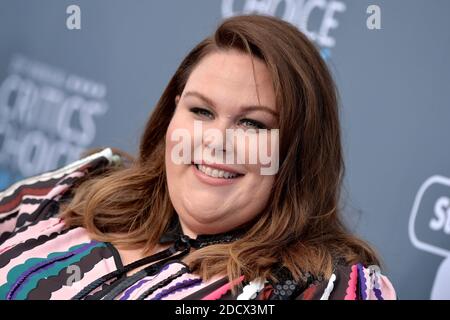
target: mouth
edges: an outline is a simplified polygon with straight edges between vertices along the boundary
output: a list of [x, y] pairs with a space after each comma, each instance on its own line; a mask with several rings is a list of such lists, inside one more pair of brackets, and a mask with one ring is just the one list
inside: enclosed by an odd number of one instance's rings
[[191, 163], [192, 166], [197, 176], [204, 182], [215, 185], [228, 184], [233, 182], [244, 176], [244, 174], [234, 172], [203, 164], [199, 164]]

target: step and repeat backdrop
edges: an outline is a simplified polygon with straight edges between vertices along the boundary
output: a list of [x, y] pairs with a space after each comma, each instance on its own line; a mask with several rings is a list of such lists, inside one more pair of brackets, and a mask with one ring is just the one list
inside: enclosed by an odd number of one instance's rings
[[195, 44], [212, 32], [221, 19], [238, 14], [255, 13], [277, 16], [295, 25], [316, 43], [332, 71], [340, 92], [342, 125], [346, 165], [343, 205], [349, 226], [373, 245], [383, 257], [384, 271], [391, 279], [401, 299], [450, 299], [450, 126], [450, 0], [230, 0], [131, 0], [68, 1], [64, 0], [0, 0], [0, 191], [19, 179], [59, 167], [78, 158], [83, 150], [90, 147], [113, 146], [135, 154], [140, 134], [151, 111], [176, 67]]

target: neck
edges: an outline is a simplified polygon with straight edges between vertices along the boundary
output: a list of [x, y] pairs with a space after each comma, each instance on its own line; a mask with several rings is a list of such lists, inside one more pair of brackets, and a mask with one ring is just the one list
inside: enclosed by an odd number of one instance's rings
[[228, 231], [222, 232], [214, 232], [202, 233], [197, 230], [195, 231], [186, 226], [177, 215], [175, 215], [168, 229], [162, 236], [160, 239], [160, 244], [165, 244], [180, 240], [183, 235], [192, 240], [191, 245], [194, 247], [202, 247], [214, 243], [230, 242], [235, 240], [240, 237], [248, 230], [248, 226], [244, 227], [242, 226], [238, 228]]

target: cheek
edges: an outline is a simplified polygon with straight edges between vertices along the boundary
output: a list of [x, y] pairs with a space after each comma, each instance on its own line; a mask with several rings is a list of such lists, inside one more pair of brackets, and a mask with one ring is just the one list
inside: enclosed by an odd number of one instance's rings
[[245, 187], [245, 191], [242, 193], [246, 195], [243, 199], [242, 197], [243, 202], [250, 204], [252, 206], [262, 209], [265, 205], [271, 193], [272, 188], [274, 183], [274, 176], [268, 176], [260, 175], [258, 169], [258, 173], [252, 173], [248, 175], [248, 179]]
[[174, 143], [171, 138], [173, 133], [173, 129], [172, 122], [171, 122], [166, 132], [165, 143], [165, 160], [167, 171], [173, 164], [171, 160], [171, 151], [173, 147]]
[[278, 170], [279, 158], [279, 147], [278, 130], [274, 129], [269, 131], [264, 134], [260, 134], [250, 137], [246, 136], [244, 142], [245, 143], [236, 143], [236, 140], [234, 141], [236, 157], [243, 160], [245, 162], [247, 171], [256, 174], [262, 174], [263, 176], [272, 175], [272, 176], [276, 174]]
[[270, 197], [274, 183], [274, 176], [261, 176], [264, 177], [260, 180], [261, 186], [261, 188], [259, 194], [261, 204], [259, 209], [262, 210], [266, 205]]
[[176, 182], [176, 179], [171, 178], [177, 175], [182, 166], [178, 164], [173, 161], [173, 151], [177, 144], [178, 143], [176, 139], [172, 139], [173, 135], [179, 128], [177, 124], [176, 119], [172, 119], [166, 132], [165, 145], [165, 163], [167, 179], [171, 182]]
[[240, 205], [247, 208], [245, 211], [245, 219], [249, 220], [255, 217], [261, 213], [267, 205], [271, 192], [274, 181], [273, 176], [259, 176], [259, 178], [254, 179], [248, 187], [246, 191], [247, 195], [243, 200], [244, 201]]
[[179, 112], [176, 112], [168, 126], [165, 139], [165, 147], [166, 167], [169, 169], [175, 167], [181, 167], [181, 165], [190, 163], [190, 160], [192, 152], [192, 139], [193, 129], [190, 125], [190, 120], [186, 116]]
[[271, 190], [274, 183], [274, 176], [258, 175], [254, 180], [254, 184], [255, 190], [257, 190], [258, 195], [263, 199], [267, 198], [270, 193]]

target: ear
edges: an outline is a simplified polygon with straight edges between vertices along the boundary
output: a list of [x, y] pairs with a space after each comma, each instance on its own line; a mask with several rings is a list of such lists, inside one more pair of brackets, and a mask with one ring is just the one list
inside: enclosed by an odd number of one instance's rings
[[177, 106], [179, 102], [180, 98], [180, 95], [177, 95], [175, 98], [175, 105]]

